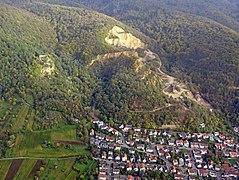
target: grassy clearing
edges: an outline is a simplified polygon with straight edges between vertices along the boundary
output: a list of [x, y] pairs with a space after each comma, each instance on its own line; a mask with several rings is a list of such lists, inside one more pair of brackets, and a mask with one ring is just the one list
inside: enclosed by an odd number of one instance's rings
[[70, 149], [66, 149], [60, 148], [61, 149], [51, 148], [43, 148], [42, 146], [45, 141], [50, 142], [54, 142], [57, 140], [63, 140], [76, 141], [76, 127], [74, 126], [65, 126], [64, 128], [56, 129], [41, 131], [27, 132], [17, 135], [16, 141], [15, 145], [11, 154], [11, 156], [21, 156], [42, 157], [58, 157], [73, 156], [81, 154], [86, 154], [90, 153], [86, 150], [86, 147], [80, 146], [74, 146]]
[[12, 130], [14, 131], [18, 131], [22, 129], [27, 115], [28, 114], [29, 106], [30, 105], [24, 104], [21, 108], [17, 115], [17, 117], [13, 119], [12, 126]]
[[0, 101], [0, 118], [4, 117], [4, 116], [9, 108], [10, 106], [10, 104], [4, 101], [1, 103]]
[[[71, 149], [61, 149], [47, 148], [35, 150], [33, 149], [29, 149], [25, 151], [21, 151], [21, 156], [32, 157], [47, 158], [45, 157], [52, 158], [63, 157], [76, 156], [84, 154], [88, 155], [90, 152], [86, 150], [86, 147], [82, 147], [82, 146], [80, 147], [74, 147]], [[12, 156], [15, 156], [19, 153], [13, 153]]]
[[38, 160], [24, 160], [20, 168], [14, 178], [16, 180], [21, 179], [25, 179], [30, 173], [32, 169], [37, 161]]
[[0, 161], [0, 180], [4, 180], [6, 175], [7, 175], [9, 169], [12, 162], [11, 160], [7, 160], [5, 161]]
[[28, 118], [28, 123], [27, 121], [26, 129], [27, 131], [31, 131], [32, 133], [33, 129], [33, 127], [35, 112], [35, 110], [32, 110]]
[[72, 170], [72, 166], [74, 165], [75, 159], [71, 159], [69, 160], [50, 160], [44, 169], [44, 171], [42, 171], [40, 175], [40, 179], [60, 179], [58, 180], [65, 179], [67, 177]]
[[33, 105], [34, 101], [34, 97], [32, 95], [28, 94], [27, 97], [26, 101], [28, 102], [26, 103], [30, 103], [28, 104]]
[[93, 165], [94, 161], [93, 160], [89, 160], [88, 159], [87, 164], [83, 164], [78, 162], [75, 163], [74, 168], [75, 169], [77, 170], [82, 174], [88, 171], [91, 166]]
[[74, 170], [72, 170], [69, 175], [64, 179], [67, 180], [75, 180], [78, 176], [78, 172]]

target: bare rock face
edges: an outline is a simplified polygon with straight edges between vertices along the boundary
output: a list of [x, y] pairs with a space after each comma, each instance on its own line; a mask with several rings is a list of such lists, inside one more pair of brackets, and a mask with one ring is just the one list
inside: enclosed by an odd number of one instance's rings
[[52, 75], [54, 73], [55, 69], [55, 65], [52, 59], [51, 59], [46, 55], [40, 55], [39, 58], [40, 58], [41, 72], [42, 76]]
[[141, 42], [141, 40], [137, 38], [130, 33], [126, 33], [123, 29], [117, 26], [114, 26], [112, 30], [110, 30], [108, 35], [105, 39], [105, 40], [107, 43], [116, 47], [123, 47], [131, 49], [136, 49], [140, 48], [144, 49], [145, 48], [145, 44]]

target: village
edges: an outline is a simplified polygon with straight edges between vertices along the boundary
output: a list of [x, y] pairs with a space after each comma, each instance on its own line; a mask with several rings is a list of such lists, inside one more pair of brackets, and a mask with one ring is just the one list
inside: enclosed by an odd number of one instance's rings
[[[239, 176], [239, 146], [234, 137], [228, 137], [218, 132], [215, 132], [211, 134], [203, 133], [192, 133], [178, 132], [167, 130], [156, 130], [132, 127], [131, 125], [119, 125], [112, 127], [99, 120], [94, 120], [94, 128], [91, 129], [90, 134], [90, 142], [94, 159], [99, 161], [99, 169], [98, 180], [141, 180], [147, 173], [154, 172], [158, 172], [166, 174], [170, 179], [180, 180], [189, 179], [189, 180], [206, 178], [213, 179], [237, 179]], [[234, 127], [235, 132], [238, 130]]]

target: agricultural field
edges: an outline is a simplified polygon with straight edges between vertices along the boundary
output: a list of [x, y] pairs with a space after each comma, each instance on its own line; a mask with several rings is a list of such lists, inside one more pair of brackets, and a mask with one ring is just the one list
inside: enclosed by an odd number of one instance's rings
[[0, 162], [0, 180], [4, 180], [6, 175], [7, 175], [8, 171], [9, 167], [10, 168], [12, 161], [13, 160], [3, 160], [1, 161]]
[[27, 160], [24, 160], [19, 169], [17, 172], [17, 173], [14, 178], [14, 180], [17, 180], [26, 179], [26, 177], [28, 177], [37, 161], [38, 160], [31, 160], [25, 159]]
[[88, 160], [86, 164], [78, 162], [78, 160], [74, 165], [74, 169], [75, 169], [81, 173], [81, 174], [86, 173], [93, 164], [95, 162], [92, 160]]
[[35, 112], [35, 110], [33, 110], [28, 114], [27, 118], [26, 127], [26, 131], [33, 131], [33, 127]]
[[6, 174], [5, 179], [7, 179], [12, 180], [15, 176], [21, 166], [23, 162], [23, 160], [17, 159], [15, 160], [13, 160], [9, 169], [8, 168], [7, 176]]
[[71, 145], [68, 143], [61, 143], [64, 142], [77, 142], [76, 135], [76, 128], [77, 127], [68, 125], [63, 128], [41, 131], [25, 132], [17, 135], [15, 145], [11, 152], [7, 153], [11, 157], [17, 156], [34, 157], [42, 157], [40, 158], [49, 157], [57, 157], [76, 156], [80, 154], [89, 154], [89, 151], [88, 151], [86, 146], [75, 146]]
[[74, 165], [76, 159], [74, 157], [73, 159], [61, 160], [49, 160], [47, 164], [41, 168], [40, 175], [40, 179], [60, 179], [58, 180], [64, 179], [70, 174], [73, 169], [72, 168], [73, 164]]
[[12, 130], [15, 132], [17, 132], [22, 129], [26, 119], [27, 113], [28, 115], [29, 105], [25, 104], [23, 104], [16, 117], [17, 118], [12, 119]]

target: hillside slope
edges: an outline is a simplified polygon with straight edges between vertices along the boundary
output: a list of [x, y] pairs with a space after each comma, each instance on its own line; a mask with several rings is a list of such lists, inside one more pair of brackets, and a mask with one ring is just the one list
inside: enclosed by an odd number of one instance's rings
[[234, 122], [238, 119], [239, 113], [239, 101], [238, 92], [239, 80], [237, 75], [239, 67], [239, 57], [238, 48], [239, 44], [238, 21], [239, 13], [238, 1], [232, 1], [217, 0], [208, 1], [204, 0], [196, 1], [178, 1], [174, 0], [160, 1], [153, 0], [147, 1], [96, 1], [73, 0], [75, 1], [48, 0], [48, 2], [55, 3], [59, 3], [72, 6], [85, 6], [109, 15], [114, 17], [139, 30], [148, 36], [152, 39], [152, 45], [150, 48], [159, 54], [163, 61], [164, 68], [171, 73], [183, 80], [193, 85], [192, 88], [196, 91], [200, 91], [207, 100], [217, 109], [221, 110], [225, 116], [229, 116]]
[[[198, 125], [203, 122], [208, 123], [214, 123], [211, 119], [217, 118], [203, 107], [200, 107], [196, 100], [191, 101], [188, 95], [183, 95], [178, 97], [186, 99], [173, 99], [163, 92], [166, 82], [155, 67], [160, 67], [157, 57], [154, 61], [142, 62], [143, 59], [148, 56], [145, 52], [147, 45], [152, 46], [156, 41], [131, 28], [105, 15], [81, 8], [72, 8], [55, 5], [50, 5], [39, 3], [28, 3], [24, 5], [24, 10], [6, 6], [17, 11], [21, 11], [36, 19], [40, 19], [48, 25], [33, 25], [33, 29], [46, 26], [50, 28], [52, 38], [48, 44], [46, 49], [33, 45], [37, 50], [37, 54], [27, 50], [31, 58], [22, 77], [22, 68], [18, 69], [16, 74], [19, 74], [21, 78], [21, 83], [16, 82], [15, 87], [6, 82], [2, 83], [2, 96], [7, 103], [10, 96], [15, 98], [9, 102], [16, 103], [26, 102], [37, 112], [34, 117], [34, 128], [45, 128], [57, 126], [62, 123], [70, 122], [72, 123], [89, 117], [85, 108], [93, 106], [100, 110], [100, 114], [105, 121], [112, 119], [116, 122], [120, 122], [124, 120], [134, 123], [139, 122], [151, 127], [167, 123], [178, 123], [185, 122], [183, 128], [192, 129], [198, 129], [199, 126], [192, 127], [191, 121], [193, 118]], [[13, 68], [14, 64], [10, 64], [9, 69], [4, 70], [5, 75], [9, 80], [14, 82], [11, 78], [10, 73]], [[96, 62], [92, 66], [88, 66], [97, 56], [106, 58], [104, 62]], [[23, 46], [26, 38], [17, 42]], [[119, 56], [113, 55], [109, 55], [110, 53], [124, 53]], [[116, 25], [121, 32], [114, 33]], [[125, 51], [131, 51], [131, 54], [124, 54]], [[45, 43], [44, 38], [37, 41]], [[22, 57], [16, 63], [25, 60]], [[34, 36], [31, 42], [35, 42], [36, 37]], [[42, 29], [43, 37], [46, 32]], [[216, 128], [219, 126], [207, 126]], [[7, 89], [8, 85], [12, 90]], [[11, 28], [6, 31], [11, 32]], [[209, 132], [213, 128], [208, 128]], [[20, 34], [25, 31], [19, 31]], [[48, 48], [50, 44], [52, 48]], [[28, 97], [32, 97], [30, 101]]]

